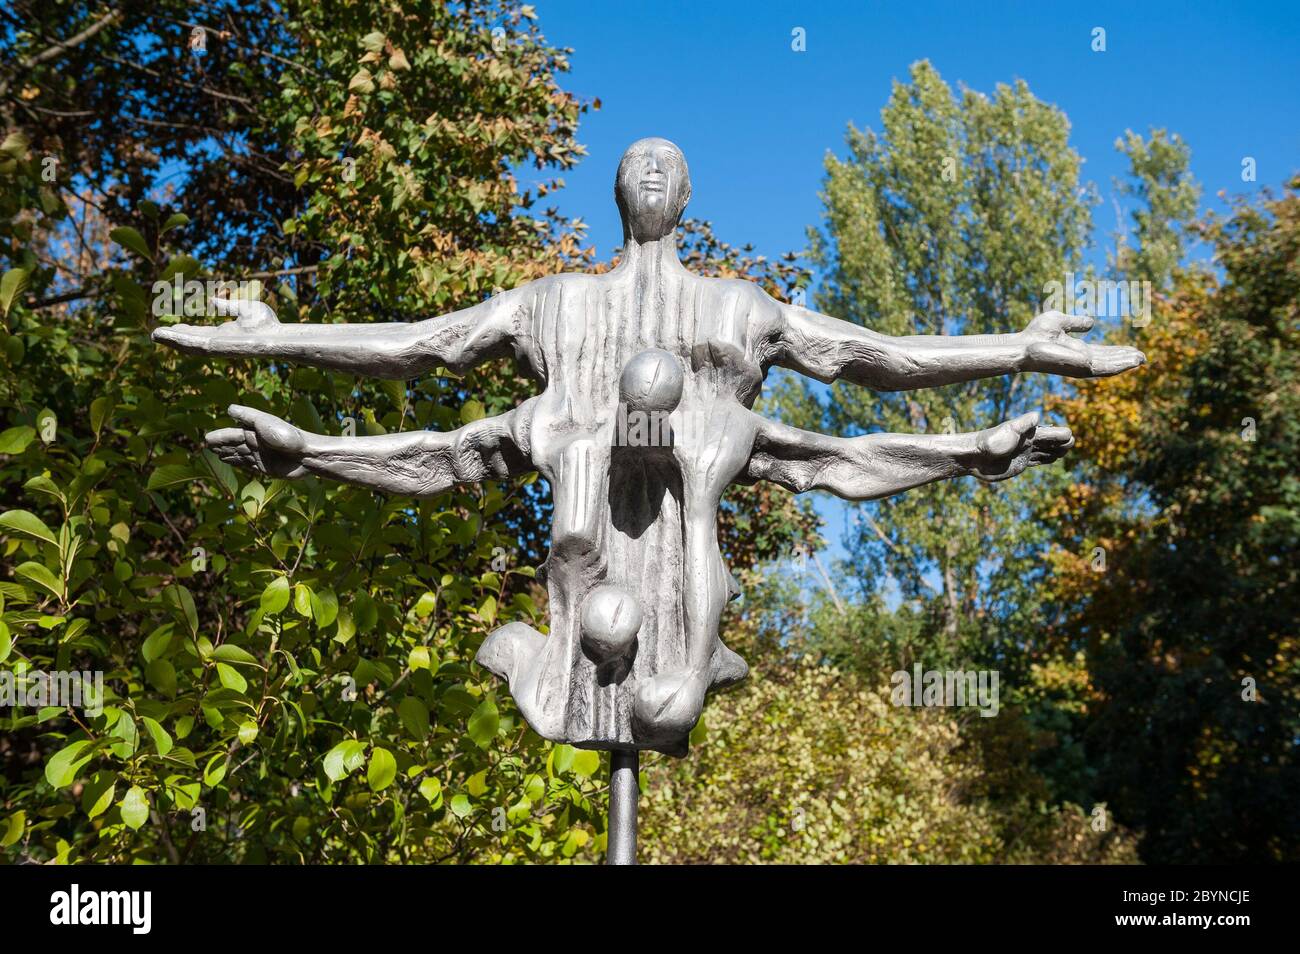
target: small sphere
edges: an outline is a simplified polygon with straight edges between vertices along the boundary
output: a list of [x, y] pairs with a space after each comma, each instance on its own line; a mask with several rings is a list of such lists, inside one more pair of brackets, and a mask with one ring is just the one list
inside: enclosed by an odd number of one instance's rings
[[637, 738], [645, 740], [677, 740], [688, 736], [701, 716], [707, 684], [699, 674], [688, 671], [669, 671], [642, 681], [638, 686], [633, 706], [632, 721]]
[[678, 406], [683, 392], [684, 376], [681, 364], [672, 354], [660, 349], [649, 349], [639, 353], [629, 360], [622, 373], [620, 380], [620, 398], [629, 411], [652, 412], [671, 412]]
[[635, 596], [622, 586], [605, 584], [594, 588], [587, 596], [583, 606], [580, 625], [582, 645], [589, 658], [600, 665], [629, 656], [633, 650], [642, 621], [642, 610]]

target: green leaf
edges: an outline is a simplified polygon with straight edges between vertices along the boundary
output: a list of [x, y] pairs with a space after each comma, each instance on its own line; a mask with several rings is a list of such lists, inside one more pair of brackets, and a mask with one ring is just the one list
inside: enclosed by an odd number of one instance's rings
[[57, 546], [57, 538], [47, 525], [32, 513], [24, 510], [9, 510], [0, 515], [0, 526], [34, 537]]
[[381, 747], [376, 747], [372, 751], [367, 772], [368, 784], [372, 791], [378, 792], [388, 787], [394, 780], [397, 768], [395, 758], [391, 752]]
[[344, 778], [353, 771], [358, 768], [364, 759], [364, 744], [356, 740], [348, 739], [337, 744], [327, 753], [324, 759], [324, 769], [327, 776], [330, 780], [336, 782]]
[[408, 655], [408, 667], [413, 671], [422, 670], [429, 670], [431, 667], [431, 657], [429, 648], [426, 646], [417, 646], [412, 649]]
[[472, 808], [470, 801], [467, 795], [463, 793], [459, 793], [452, 798], [450, 805], [452, 811], [457, 817], [464, 818], [471, 812]]
[[430, 718], [428, 709], [419, 697], [407, 695], [401, 702], [398, 707], [399, 718], [411, 737], [421, 742], [428, 737], [430, 730]]
[[499, 726], [499, 717], [497, 708], [491, 699], [484, 699], [470, 717], [468, 724], [468, 733], [471, 739], [481, 748], [487, 748], [495, 737]]
[[463, 424], [470, 424], [485, 417], [486, 412], [483, 403], [475, 399], [470, 399], [463, 404], [460, 411], [460, 418]]
[[237, 665], [260, 666], [258, 660], [250, 653], [237, 645], [226, 643], [214, 649], [210, 655], [212, 659]]
[[467, 780], [466, 787], [470, 795], [476, 798], [480, 797], [486, 792], [487, 788], [486, 778], [487, 770], [485, 769], [473, 774]]
[[165, 659], [155, 659], [146, 666], [146, 675], [152, 685], [168, 696], [174, 695], [177, 689], [177, 682], [175, 666], [169, 661]]
[[7, 317], [14, 299], [26, 286], [30, 273], [28, 269], [20, 268], [13, 268], [6, 271], [0, 279], [0, 308]]
[[310, 618], [311, 614], [312, 595], [312, 589], [305, 584], [299, 583], [294, 586], [293, 591], [293, 600], [295, 611], [301, 616], [305, 618]]
[[352, 637], [355, 633], [356, 629], [354, 621], [350, 611], [346, 609], [340, 609], [339, 615], [337, 621], [337, 631], [334, 639], [345, 645]]
[[310, 608], [311, 614], [318, 627], [323, 629], [331, 624], [338, 617], [339, 608], [337, 596], [332, 589], [327, 588], [319, 591], [312, 591], [310, 595]]
[[0, 454], [15, 455], [23, 452], [35, 438], [36, 432], [34, 428], [24, 425], [9, 428], [0, 433]]
[[707, 737], [707, 726], [704, 718], [701, 717], [689, 734], [689, 743], [693, 746], [697, 746], [703, 744]]
[[153, 741], [159, 756], [166, 756], [173, 746], [173, 740], [159, 722], [152, 718], [145, 716], [140, 717]]
[[79, 740], [71, 743], [58, 751], [47, 761], [44, 774], [47, 781], [54, 788], [63, 788], [73, 783], [79, 770], [89, 760], [89, 756], [79, 759], [80, 753], [91, 744], [89, 740]]
[[210, 758], [204, 770], [204, 784], [211, 788], [217, 786], [225, 777], [228, 765], [228, 760], [225, 752], [219, 752]]
[[17, 574], [26, 577], [50, 592], [57, 597], [62, 598], [64, 594], [64, 589], [62, 581], [55, 577], [51, 571], [43, 565], [32, 560], [19, 565], [15, 570]]
[[30, 139], [23, 131], [17, 130], [6, 136], [0, 146], [0, 152], [15, 160], [21, 160], [26, 156], [30, 143]]
[[96, 773], [93, 778], [84, 785], [81, 797], [81, 807], [90, 819], [96, 817], [108, 809], [114, 799], [117, 776], [115, 772], [103, 770]]
[[422, 780], [419, 786], [419, 793], [432, 803], [437, 801], [441, 794], [442, 788], [440, 780], [432, 775]]
[[153, 258], [148, 246], [142, 235], [135, 228], [128, 226], [121, 226], [110, 231], [109, 236], [115, 243], [137, 254], [151, 262]]
[[161, 228], [161, 232], [165, 233], [175, 228], [182, 227], [190, 223], [190, 218], [184, 213], [177, 212], [170, 215]]
[[141, 648], [142, 655], [146, 663], [151, 663], [165, 654], [170, 645], [174, 631], [174, 624], [168, 623], [153, 631], [144, 641]]
[[192, 595], [186, 586], [176, 584], [167, 587], [164, 593], [167, 602], [181, 610], [192, 635], [198, 635], [198, 619], [196, 606]]
[[275, 578], [262, 592], [260, 602], [260, 606], [265, 615], [275, 615], [284, 610], [288, 605], [290, 593], [289, 580], [284, 576]]
[[572, 745], [562, 744], [556, 745], [553, 751], [553, 763], [555, 771], [562, 774], [569, 771], [573, 764], [577, 751]]
[[26, 814], [25, 810], [19, 810], [7, 817], [4, 835], [0, 837], [0, 847], [9, 847], [21, 839], [26, 827]]
[[196, 479], [200, 476], [190, 465], [176, 464], [160, 465], [150, 476], [146, 486], [146, 490], [153, 490], [188, 482]]
[[0, 662], [3, 662], [10, 654], [12, 647], [12, 639], [9, 626], [2, 620], [0, 620]]
[[256, 722], [250, 719], [239, 723], [238, 734], [238, 738], [243, 745], [249, 745], [256, 739], [259, 730]]
[[219, 679], [222, 685], [231, 690], [241, 694], [247, 691], [248, 685], [246, 680], [233, 666], [218, 662], [216, 666]]
[[90, 407], [90, 421], [92, 430], [98, 437], [104, 423], [116, 405], [113, 398], [106, 396], [101, 396], [92, 401]]
[[591, 777], [600, 769], [600, 755], [598, 751], [582, 749], [576, 751], [573, 761], [573, 769], [576, 774], [582, 777]]
[[48, 495], [66, 504], [66, 497], [57, 484], [45, 475], [39, 475], [27, 481], [23, 486], [29, 490]]
[[148, 818], [149, 806], [144, 790], [137, 786], [132, 786], [127, 792], [122, 801], [120, 808], [123, 821], [134, 830], [138, 830]]

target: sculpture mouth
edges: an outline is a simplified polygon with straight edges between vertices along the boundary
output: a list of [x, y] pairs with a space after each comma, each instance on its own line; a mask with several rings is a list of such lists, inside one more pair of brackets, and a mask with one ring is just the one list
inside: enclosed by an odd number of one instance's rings
[[649, 193], [662, 194], [667, 190], [663, 179], [647, 179], [640, 182], [640, 187], [643, 192]]

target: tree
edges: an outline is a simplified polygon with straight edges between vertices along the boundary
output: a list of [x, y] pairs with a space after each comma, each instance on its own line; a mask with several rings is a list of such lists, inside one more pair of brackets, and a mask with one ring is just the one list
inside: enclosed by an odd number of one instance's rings
[[[1076, 514], [1058, 523], [1054, 558], [1062, 603], [1070, 609], [1062, 635], [1084, 650], [1093, 690], [1084, 724], [1087, 754], [1119, 818], [1144, 830], [1143, 859], [1161, 863], [1278, 861], [1296, 857], [1300, 833], [1287, 799], [1298, 783], [1295, 749], [1300, 671], [1295, 662], [1297, 514], [1300, 500], [1293, 464], [1298, 457], [1297, 252], [1300, 247], [1300, 181], [1292, 180], [1282, 196], [1250, 204], [1238, 199], [1229, 219], [1209, 219], [1200, 229], [1215, 250], [1222, 275], [1183, 271], [1142, 337], [1151, 365], [1131, 381], [1088, 383], [1063, 409], [1082, 416], [1088, 435], [1072, 492], [1059, 509]], [[1096, 546], [1106, 553], [1105, 573], [1087, 573], [1078, 555]]]
[[[1085, 243], [1089, 211], [1078, 184], [1080, 157], [1068, 146], [1068, 122], [1060, 111], [1036, 99], [1023, 82], [998, 88], [991, 98], [967, 89], [958, 100], [933, 68], [923, 61], [913, 66], [908, 84], [897, 83], [881, 116], [882, 133], [848, 130], [849, 157], [826, 159], [824, 230], [811, 234], [814, 260], [825, 272], [818, 309], [889, 334], [980, 334], [1018, 330], [1041, 308], [1049, 281], [1062, 281]], [[901, 664], [915, 654], [934, 664], [965, 657], [994, 637], [988, 623], [1037, 579], [1035, 531], [1023, 521], [1026, 502], [1056, 478], [1047, 470], [995, 488], [972, 481], [956, 481], [860, 507], [849, 543], [862, 593], [879, 598], [894, 583], [902, 599], [924, 617], [923, 644], [902, 648]], [[916, 392], [874, 393], [836, 385], [827, 404], [828, 424], [842, 431], [956, 431], [989, 426], [1042, 400], [1038, 376], [1024, 375]]]
[[1130, 177], [1115, 184], [1120, 195], [1136, 199], [1139, 204], [1132, 213], [1134, 246], [1129, 246], [1123, 231], [1116, 236], [1116, 250], [1111, 262], [1119, 272], [1134, 280], [1147, 281], [1157, 290], [1166, 289], [1183, 260], [1188, 229], [1197, 212], [1200, 189], [1190, 173], [1190, 150], [1180, 137], [1156, 128], [1145, 138], [1130, 130], [1114, 145], [1129, 159]]

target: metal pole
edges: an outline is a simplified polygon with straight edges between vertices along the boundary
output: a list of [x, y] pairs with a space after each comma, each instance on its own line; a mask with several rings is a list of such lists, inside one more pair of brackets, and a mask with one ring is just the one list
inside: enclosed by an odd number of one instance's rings
[[639, 756], [638, 751], [611, 750], [611, 780], [607, 844], [607, 865], [636, 865]]

